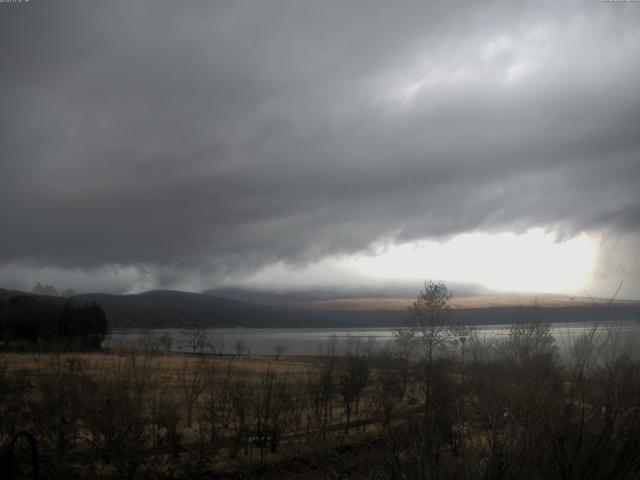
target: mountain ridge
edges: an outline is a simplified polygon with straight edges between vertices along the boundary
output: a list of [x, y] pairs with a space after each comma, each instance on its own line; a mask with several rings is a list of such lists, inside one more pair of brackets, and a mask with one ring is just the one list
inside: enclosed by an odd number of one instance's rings
[[[258, 304], [204, 294], [171, 290], [153, 290], [135, 294], [84, 293], [68, 297], [54, 297], [42, 296], [43, 298], [82, 303], [93, 302], [100, 304], [104, 309], [112, 328], [182, 328], [194, 324], [208, 328], [232, 328], [236, 327], [253, 328], [341, 328], [396, 327], [405, 324], [407, 319], [406, 309], [352, 310], [305, 308], [287, 305], [270, 305]], [[626, 321], [640, 321], [640, 302], [630, 304], [596, 305], [589, 306], [579, 305], [539, 307], [538, 312], [543, 320], [555, 323], [601, 320]], [[452, 322], [474, 325], [507, 324], [525, 320], [532, 315], [531, 306], [512, 305], [451, 309]], [[32, 293], [0, 289], [0, 299], [7, 299], [17, 295], [38, 296]]]

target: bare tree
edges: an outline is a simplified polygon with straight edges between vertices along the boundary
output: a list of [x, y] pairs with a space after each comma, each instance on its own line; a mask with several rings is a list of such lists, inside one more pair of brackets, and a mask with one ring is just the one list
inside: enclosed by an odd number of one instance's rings
[[187, 414], [187, 426], [191, 428], [194, 407], [200, 396], [203, 392], [206, 385], [204, 375], [204, 366], [202, 361], [197, 362], [194, 368], [186, 359], [178, 375], [178, 380], [185, 403]]
[[15, 372], [10, 371], [5, 360], [0, 350], [0, 399], [0, 443], [4, 445], [11, 437], [24, 427], [26, 420], [30, 417], [27, 406], [28, 406], [27, 400], [32, 394], [31, 389], [31, 383], [28, 378]]
[[232, 425], [235, 431], [234, 438], [230, 454], [231, 458], [235, 458], [242, 447], [245, 455], [249, 455], [249, 440], [250, 430], [249, 426], [250, 420], [250, 407], [252, 399], [252, 390], [244, 378], [236, 378], [231, 389], [230, 399], [233, 418]]
[[133, 353], [124, 358], [111, 372], [110, 376], [91, 383], [90, 400], [85, 402], [84, 422], [94, 449], [100, 454], [105, 463], [114, 463], [121, 478], [134, 478], [145, 461], [145, 452], [151, 435], [147, 427], [150, 420], [146, 403], [152, 391], [156, 389], [155, 378], [152, 373], [153, 357], [147, 355], [140, 357]]
[[170, 395], [168, 391], [163, 391], [154, 397], [151, 407], [151, 411], [152, 445], [157, 448], [169, 448], [173, 457], [176, 458], [180, 453], [182, 449], [182, 434], [179, 428], [181, 424], [180, 409], [177, 401]]
[[225, 342], [221, 335], [214, 335], [210, 342], [210, 347], [212, 351], [215, 355], [222, 356], [225, 346]]
[[503, 353], [508, 359], [518, 365], [529, 365], [531, 361], [545, 357], [548, 361], [554, 355], [557, 349], [554, 338], [551, 334], [550, 325], [543, 320], [541, 311], [536, 301], [530, 310], [525, 310], [525, 321], [515, 323], [510, 327], [507, 341], [502, 345]]
[[438, 348], [445, 346], [451, 337], [452, 330], [449, 323], [449, 312], [450, 308], [448, 304], [451, 294], [444, 282], [433, 282], [429, 281], [424, 283], [424, 288], [419, 294], [416, 300], [408, 307], [409, 319], [409, 327], [413, 333], [428, 362], [431, 363]]
[[273, 347], [276, 357], [276, 361], [279, 361], [281, 356], [285, 353], [287, 349], [286, 345], [282, 344], [277, 344]]
[[160, 338], [153, 333], [152, 331], [148, 330], [142, 330], [137, 340], [137, 345], [142, 351], [146, 355], [152, 357], [156, 355], [160, 352], [161, 346]]
[[208, 334], [205, 329], [204, 329], [195, 323], [190, 323], [185, 330], [182, 331], [185, 345], [194, 353], [201, 353], [209, 346], [208, 339]]
[[165, 333], [158, 338], [159, 343], [161, 347], [164, 351], [165, 353], [169, 353], [171, 350], [173, 344], [173, 340], [171, 336], [169, 334]]
[[340, 371], [338, 381], [338, 391], [342, 398], [344, 411], [346, 419], [345, 432], [349, 431], [351, 418], [353, 413], [358, 414], [362, 395], [369, 382], [370, 368], [370, 349], [366, 346], [361, 337], [350, 337], [348, 340], [345, 355], [344, 363]]
[[394, 343], [396, 348], [395, 351], [395, 355], [398, 360], [402, 394], [401, 399], [403, 399], [410, 385], [410, 379], [414, 355], [417, 345], [416, 333], [412, 328], [408, 327], [400, 328], [393, 331]]
[[247, 347], [245, 343], [242, 339], [237, 339], [234, 343], [234, 349], [235, 351], [237, 356], [239, 356], [246, 352], [247, 352]]
[[373, 395], [384, 425], [386, 425], [390, 422], [392, 413], [404, 396], [405, 381], [402, 373], [405, 368], [398, 357], [387, 351], [378, 354], [375, 358], [375, 368], [373, 378]]
[[288, 417], [290, 405], [289, 382], [287, 376], [279, 377], [271, 370], [267, 370], [264, 374], [254, 397], [254, 442], [259, 449], [262, 460], [267, 446], [273, 454], [277, 451]]
[[396, 342], [400, 340], [405, 349], [414, 341], [417, 349], [420, 349], [423, 363], [422, 379], [423, 383], [425, 416], [428, 412], [430, 399], [432, 395], [433, 377], [434, 373], [433, 368], [434, 360], [438, 351], [446, 348], [454, 338], [454, 330], [449, 323], [449, 307], [448, 303], [451, 297], [451, 293], [444, 282], [438, 282], [426, 281], [424, 285], [424, 289], [419, 293], [416, 300], [408, 307], [409, 321], [409, 327], [395, 331]]
[[206, 376], [206, 385], [205, 394], [200, 413], [201, 420], [205, 428], [205, 432], [208, 442], [213, 445], [215, 451], [220, 446], [224, 433], [230, 427], [233, 417], [232, 390], [234, 377], [238, 373], [234, 370], [232, 362], [227, 362], [223, 371], [211, 367], [207, 369]]

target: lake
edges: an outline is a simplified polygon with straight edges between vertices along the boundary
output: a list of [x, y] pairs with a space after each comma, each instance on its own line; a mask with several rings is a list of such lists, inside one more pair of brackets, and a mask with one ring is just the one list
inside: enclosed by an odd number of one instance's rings
[[[282, 346], [286, 355], [316, 355], [327, 349], [333, 338], [338, 353], [343, 353], [346, 345], [354, 337], [362, 337], [373, 344], [375, 348], [383, 349], [393, 338], [393, 328], [293, 328], [253, 329], [235, 328], [233, 329], [206, 329], [205, 331], [210, 341], [215, 341], [224, 345], [223, 352], [227, 354], [236, 353], [236, 344], [240, 341], [251, 354], [264, 355], [275, 354], [277, 346]], [[115, 330], [105, 339], [105, 346], [112, 346], [118, 344], [136, 344], [146, 335], [157, 337], [167, 335], [172, 339], [171, 351], [189, 351], [188, 336], [183, 329], [156, 329], [142, 330], [132, 329], [130, 330]], [[600, 335], [609, 334], [619, 337], [620, 342], [631, 342], [640, 338], [640, 324], [635, 322], [602, 323]], [[570, 343], [572, 339], [588, 331], [592, 323], [551, 324], [551, 331], [561, 349]], [[488, 339], [508, 336], [510, 326], [506, 325], [475, 326], [480, 338]]]

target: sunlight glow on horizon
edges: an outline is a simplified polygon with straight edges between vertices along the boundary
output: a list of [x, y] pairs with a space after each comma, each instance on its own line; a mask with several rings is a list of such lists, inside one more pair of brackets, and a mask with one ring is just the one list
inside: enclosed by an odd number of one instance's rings
[[586, 233], [558, 242], [554, 234], [546, 232], [541, 228], [535, 228], [521, 234], [508, 232], [498, 233], [467, 233], [455, 236], [447, 242], [419, 241], [395, 245], [389, 244], [380, 245], [372, 254], [353, 255], [328, 258], [302, 268], [295, 268], [280, 264], [269, 266], [246, 280], [248, 284], [264, 286], [275, 283], [296, 287], [315, 285], [327, 285], [338, 277], [374, 282], [438, 280], [476, 284], [486, 287], [491, 290], [507, 292], [578, 293], [588, 285], [592, 278], [597, 258], [597, 242]]
[[459, 235], [444, 243], [422, 241], [389, 247], [378, 255], [357, 257], [347, 261], [348, 267], [366, 276], [381, 279], [437, 279], [480, 284], [493, 290], [527, 292], [573, 292], [584, 288], [590, 280], [596, 261], [596, 243], [585, 233], [559, 243], [552, 234], [546, 233], [540, 227], [521, 234], [507, 232], [498, 234], [472, 233]]

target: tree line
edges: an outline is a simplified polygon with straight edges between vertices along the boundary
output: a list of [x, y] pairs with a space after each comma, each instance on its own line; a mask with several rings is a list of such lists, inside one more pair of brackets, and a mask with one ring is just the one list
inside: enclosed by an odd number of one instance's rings
[[95, 303], [76, 304], [58, 299], [38, 296], [25, 295], [13, 297], [7, 300], [0, 299], [0, 344], [6, 348], [38, 344], [64, 344], [76, 346], [82, 348], [95, 349], [99, 348], [108, 330], [108, 322], [105, 314], [101, 306]]

